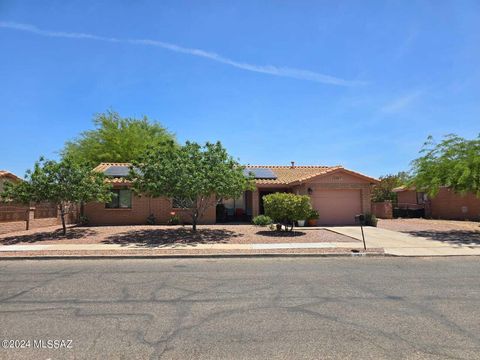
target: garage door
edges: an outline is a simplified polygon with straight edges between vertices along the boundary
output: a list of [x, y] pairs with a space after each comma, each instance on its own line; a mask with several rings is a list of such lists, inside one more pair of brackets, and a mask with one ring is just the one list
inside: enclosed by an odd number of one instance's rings
[[343, 225], [354, 224], [354, 216], [361, 213], [361, 197], [360, 190], [316, 190], [312, 196], [312, 206], [318, 211], [320, 216], [319, 220], [319, 224], [324, 225]]

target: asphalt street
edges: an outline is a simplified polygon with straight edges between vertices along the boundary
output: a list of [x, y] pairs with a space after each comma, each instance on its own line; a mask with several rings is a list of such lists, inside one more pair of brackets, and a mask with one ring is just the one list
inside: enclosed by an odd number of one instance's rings
[[159, 359], [480, 359], [480, 259], [476, 257], [451, 257], [447, 258], [267, 258], [205, 259], [0, 261], [0, 359]]

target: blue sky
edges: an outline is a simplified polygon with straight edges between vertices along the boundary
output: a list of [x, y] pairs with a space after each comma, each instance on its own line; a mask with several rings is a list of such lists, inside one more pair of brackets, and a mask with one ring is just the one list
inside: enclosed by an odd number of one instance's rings
[[92, 115], [112, 108], [126, 116], [147, 116], [161, 122], [181, 140], [210, 141], [221, 140], [231, 153], [245, 164], [288, 164], [293, 160], [300, 164], [341, 165], [374, 176], [406, 170], [429, 134], [438, 138], [445, 134], [454, 133], [471, 138], [480, 133], [480, 1], [343, 1], [190, 1], [18, 1], [0, 0], [0, 168], [22, 175], [40, 155], [56, 158], [65, 141], [92, 127]]

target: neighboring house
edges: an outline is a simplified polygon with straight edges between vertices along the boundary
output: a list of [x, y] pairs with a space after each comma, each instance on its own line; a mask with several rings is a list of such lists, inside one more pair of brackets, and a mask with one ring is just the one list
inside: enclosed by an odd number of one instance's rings
[[418, 191], [413, 187], [409, 187], [402, 186], [392, 190], [397, 193], [397, 206], [402, 209], [424, 209], [426, 217], [442, 219], [465, 220], [480, 220], [480, 199], [473, 194], [469, 193], [462, 195], [447, 187], [441, 187], [438, 193], [435, 197], [429, 197], [423, 192]]
[[[312, 205], [320, 214], [319, 224], [332, 225], [353, 224], [355, 214], [370, 212], [371, 200], [371, 188], [378, 180], [344, 168], [340, 166], [296, 166], [293, 162], [291, 166], [246, 166], [246, 172], [252, 172], [255, 177], [256, 189], [252, 191], [247, 191], [238, 199], [219, 200], [234, 218], [249, 219], [263, 212], [263, 205], [262, 196], [275, 192], [288, 192], [310, 196]], [[93, 170], [106, 174], [113, 187], [114, 196], [109, 204], [97, 203], [89, 203], [85, 205], [84, 213], [92, 225], [108, 225], [145, 224], [147, 218], [151, 213], [155, 216], [157, 223], [167, 223], [173, 211], [185, 221], [190, 220], [184, 215], [185, 210], [176, 207], [175, 199], [163, 198], [153, 198], [145, 196], [136, 196], [130, 189], [130, 184], [125, 178], [128, 173], [129, 163], [102, 163]], [[216, 210], [213, 206], [204, 215], [200, 222], [204, 224], [212, 224], [216, 222]]]
[[0, 170], [0, 193], [3, 192], [5, 182], [18, 182], [22, 180], [17, 176], [10, 172], [4, 170]]
[[391, 191], [396, 192], [397, 196], [396, 206], [401, 209], [408, 209], [413, 210], [420, 209], [424, 209], [425, 205], [428, 200], [426, 193], [422, 192], [417, 192], [414, 186], [411, 187], [401, 186], [396, 188]]

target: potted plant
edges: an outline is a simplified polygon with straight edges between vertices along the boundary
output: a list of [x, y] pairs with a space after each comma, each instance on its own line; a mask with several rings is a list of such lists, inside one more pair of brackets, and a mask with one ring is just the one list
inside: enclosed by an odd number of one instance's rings
[[317, 221], [319, 218], [319, 214], [315, 209], [311, 209], [308, 218], [308, 225], [311, 226], [315, 226], [317, 225]]
[[305, 220], [297, 220], [297, 223], [299, 227], [304, 227], [305, 225]]

